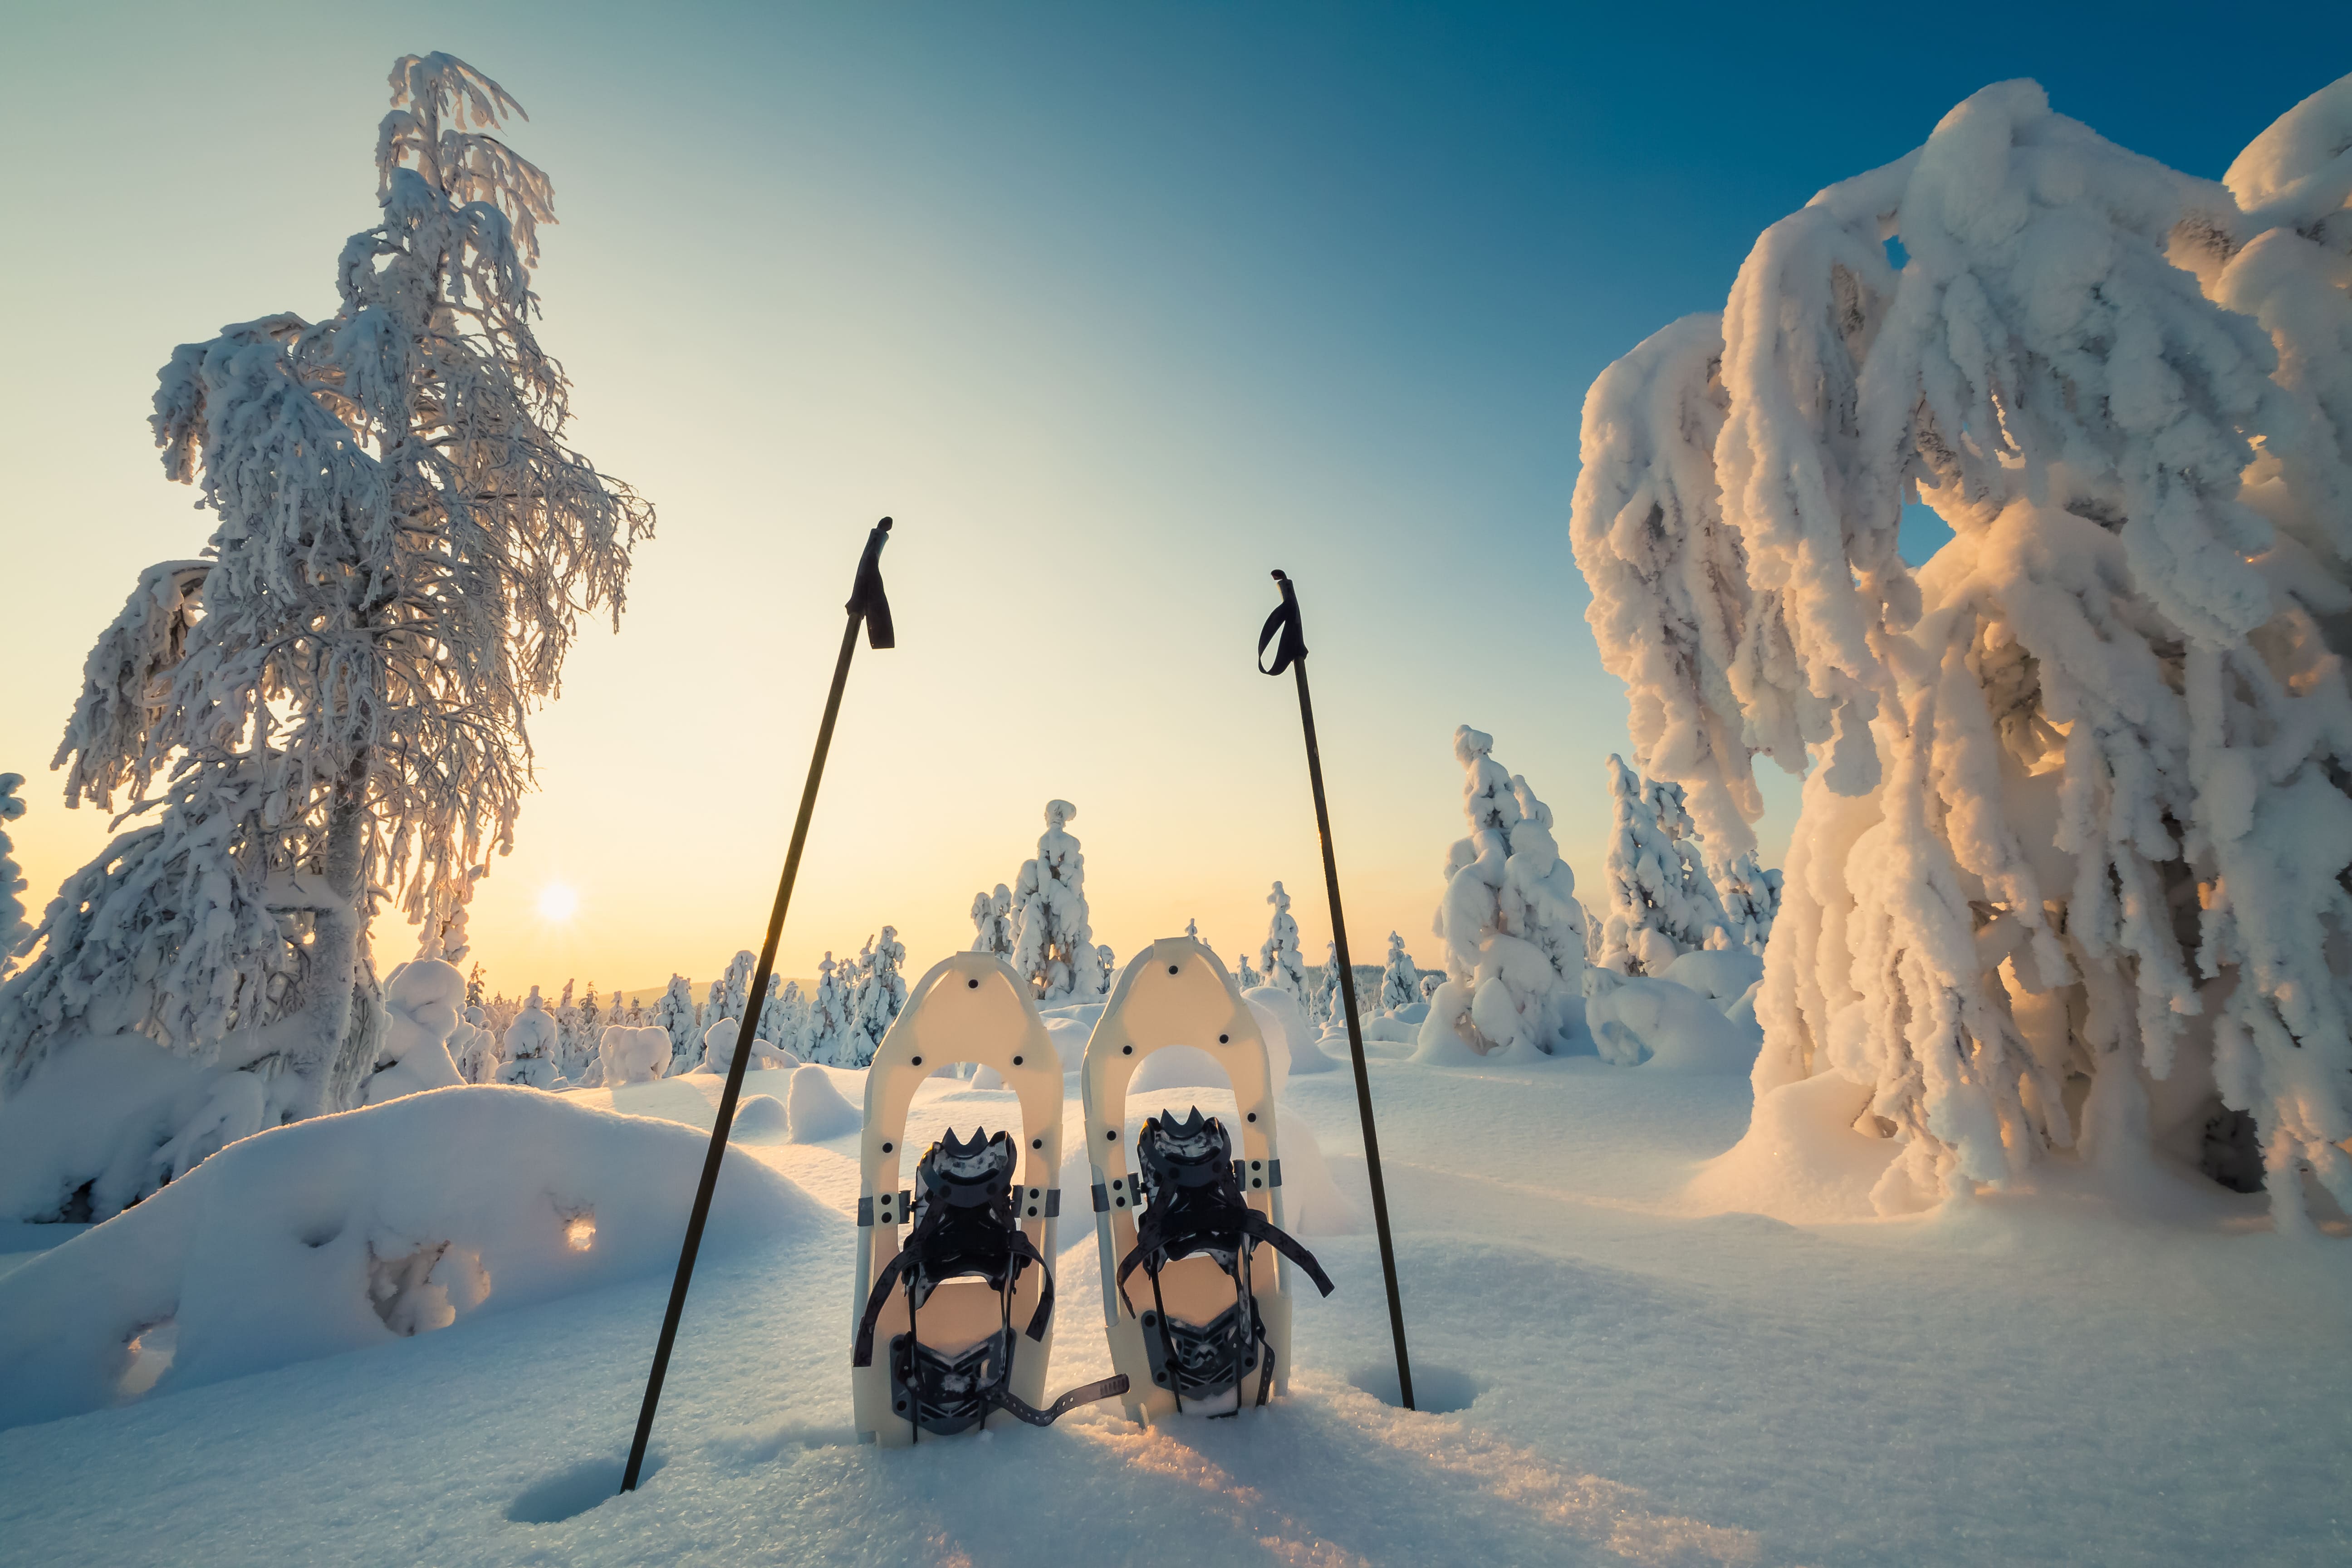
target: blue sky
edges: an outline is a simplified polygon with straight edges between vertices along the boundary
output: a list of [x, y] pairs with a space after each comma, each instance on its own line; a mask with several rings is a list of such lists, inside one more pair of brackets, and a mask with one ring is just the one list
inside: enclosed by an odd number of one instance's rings
[[[1192, 919], [1227, 957], [1262, 938], [1266, 881], [1286, 879], [1317, 957], [1327, 935], [1293, 707], [1246, 662], [1275, 564], [1301, 580], [1360, 958], [1394, 926], [1421, 950], [1459, 806], [1451, 728], [1475, 722], [1552, 804], [1589, 902], [1607, 819], [1600, 759], [1624, 746], [1622, 693], [1596, 664], [1565, 528], [1582, 392], [1607, 361], [1678, 314], [1717, 307], [1755, 234], [1824, 184], [1902, 154], [1970, 90], [2021, 75], [2115, 142], [2210, 177], [2274, 116], [2352, 66], [2352, 14], [2337, 7], [2080, 7], [2014, 16], [1937, 9], [994, 4], [667, 7], [425, 5], [19, 6], [0, 55], [9, 376], [0, 381], [0, 459], [12, 476], [11, 621], [0, 626], [0, 766], [34, 775], [17, 839], [39, 899], [104, 839], [103, 819], [60, 810], [43, 773], [88, 645], [146, 562], [194, 550], [205, 528], [157, 471], [143, 424], [153, 372], [173, 344], [278, 309], [322, 314], [342, 237], [372, 220], [373, 131], [394, 54], [446, 48], [501, 80], [532, 113], [511, 140], [553, 175], [561, 224], [545, 235], [543, 339], [578, 382], [576, 442], [661, 507], [621, 636], [586, 638], [536, 736], [543, 789], [477, 906], [480, 952], [501, 983], [656, 984], [673, 968], [706, 977], [761, 924], [862, 529], [886, 510], [902, 520], [889, 565], [903, 647], [859, 667], [783, 964], [793, 973], [891, 921], [922, 963], [964, 939], [971, 890], [1013, 877], [1049, 795], [1076, 801], [1100, 935], [1124, 952]], [[551, 881], [579, 890], [578, 920], [535, 919]], [[1765, 840], [1786, 837], [1783, 785]]]

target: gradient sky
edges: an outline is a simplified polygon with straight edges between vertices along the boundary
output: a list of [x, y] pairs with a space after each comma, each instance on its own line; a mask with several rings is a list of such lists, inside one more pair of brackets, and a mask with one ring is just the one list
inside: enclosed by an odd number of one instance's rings
[[[2352, 7], [2098, 6], [1963, 22], [1948, 7], [1553, 7], [1329, 5], [33, 5], [0, 19], [2, 468], [8, 477], [0, 647], [0, 769], [26, 772], [32, 810], [13, 830], [37, 906], [106, 838], [102, 814], [62, 811], [47, 768], [89, 645], [147, 563], [196, 551], [209, 524], [161, 474], [145, 424], [154, 372], [175, 344], [270, 311], [326, 314], [342, 238], [373, 220], [373, 142], [396, 54], [448, 49], [502, 82], [531, 113], [510, 140], [553, 177], [561, 225], [544, 235], [542, 340], [576, 380], [574, 442], [658, 505], [619, 637], [590, 632], [534, 730], [541, 790], [476, 902], [472, 931], [493, 985], [656, 985], [674, 969], [706, 978], [762, 928], [863, 531], [884, 511], [899, 520], [887, 563], [901, 646], [857, 662], [781, 963], [793, 974], [895, 922], [918, 969], [969, 940], [971, 892], [1015, 875], [1050, 796], [1076, 803], [1097, 933], [1123, 954], [1192, 919], [1226, 958], [1263, 939], [1266, 884], [1284, 879], [1316, 958], [1328, 929], [1292, 694], [1251, 668], [1274, 565], [1297, 577], [1307, 611], [1336, 835], [1359, 960], [1377, 959], [1393, 926], [1425, 957], [1443, 854], [1462, 829], [1453, 726], [1476, 723], [1549, 802], [1589, 903], [1608, 819], [1601, 759], [1626, 746], [1622, 689], [1598, 667], [1566, 531], [1581, 395], [1602, 365], [1677, 314], [1717, 307], [1754, 236], [1824, 184], [1900, 155], [1969, 91], [2018, 75], [2119, 143], [2210, 177], [2280, 111], [2352, 67]], [[381, 963], [407, 956], [412, 936], [390, 919], [376, 928]], [[578, 890], [572, 921], [536, 913], [552, 882]], [[1763, 838], [1777, 856], [1794, 790], [1779, 786]]]

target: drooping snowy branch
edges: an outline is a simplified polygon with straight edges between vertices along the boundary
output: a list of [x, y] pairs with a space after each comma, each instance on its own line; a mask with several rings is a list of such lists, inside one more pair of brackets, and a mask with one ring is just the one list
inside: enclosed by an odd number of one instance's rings
[[[2032, 83], [2000, 83], [1954, 109], [1917, 153], [1825, 192], [1759, 239], [1724, 314], [1720, 427], [1704, 453], [1704, 329], [1678, 322], [1602, 377], [1589, 402], [1574, 531], [1605, 663], [1633, 686], [1636, 758], [1690, 786], [1709, 830], [1759, 753], [1826, 763], [1808, 783], [1762, 997], [1759, 1090], [1830, 1069], [1872, 1088], [1871, 1112], [1900, 1146], [1877, 1198], [1895, 1209], [2021, 1173], [2053, 1146], [2104, 1155], [2222, 1113], [2252, 1116], [2267, 1153], [2281, 1224], [2301, 1223], [2300, 1169], [2352, 1204], [2352, 1045], [2351, 909], [2338, 877], [2352, 866], [2352, 703], [2339, 656], [2352, 644], [2352, 80], [2314, 96], [2249, 148], [2222, 186], [2173, 173], [2053, 112]], [[1916, 497], [1943, 515], [1956, 537], [1916, 578], [1893, 553], [1901, 505]]]

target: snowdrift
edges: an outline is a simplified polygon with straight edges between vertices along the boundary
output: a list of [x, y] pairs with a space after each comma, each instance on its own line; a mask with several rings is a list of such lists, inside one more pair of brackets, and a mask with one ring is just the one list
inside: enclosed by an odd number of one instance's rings
[[[479, 1312], [534, 1304], [673, 1265], [708, 1142], [695, 1128], [596, 1110], [537, 1091], [484, 1085], [447, 1089], [271, 1130], [233, 1144], [143, 1202], [0, 1280], [0, 1427], [115, 1405], [143, 1388], [182, 1389], [445, 1327]], [[705, 1245], [727, 1247], [839, 1223], [790, 1183], [751, 1159], [723, 1165]], [[172, 1343], [170, 1364], [152, 1380], [157, 1343]]]

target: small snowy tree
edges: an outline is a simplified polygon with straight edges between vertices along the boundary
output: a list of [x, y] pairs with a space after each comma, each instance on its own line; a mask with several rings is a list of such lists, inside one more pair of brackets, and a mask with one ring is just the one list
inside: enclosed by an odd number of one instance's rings
[[1715, 876], [1725, 912], [1726, 924], [1732, 944], [1760, 956], [1765, 951], [1780, 905], [1782, 879], [1780, 870], [1760, 867], [1754, 849], [1743, 849]]
[[897, 940], [896, 927], [884, 926], [878, 942], [870, 938], [858, 963], [859, 973], [854, 1008], [855, 1036], [852, 1041], [859, 1059], [840, 1063], [845, 1066], [864, 1066], [869, 1063], [883, 1037], [906, 1004], [908, 991], [901, 971], [906, 958], [905, 946]]
[[1727, 921], [1695, 844], [1680, 789], [1669, 782], [1644, 787], [1642, 780], [1613, 753], [1608, 760], [1613, 817], [1606, 870], [1609, 896], [1598, 965], [1622, 974], [1658, 974], [1682, 953], [1725, 943]]
[[[13, 845], [4, 826], [0, 826], [0, 975], [5, 974], [15, 955], [30, 942], [33, 929], [25, 919], [26, 910], [20, 896], [28, 885], [13, 858]], [[23, 774], [0, 773], [0, 826], [21, 818], [26, 807], [18, 791], [24, 781]]]
[[1088, 910], [1084, 890], [1084, 858], [1078, 840], [1064, 829], [1075, 816], [1075, 805], [1055, 799], [1045, 806], [1046, 830], [1038, 842], [1038, 857], [1023, 864], [1013, 890], [1014, 945], [1012, 966], [1030, 982], [1041, 1005], [1053, 1005], [1095, 997], [1098, 973], [1092, 949]]
[[468, 1008], [483, 1006], [485, 1003], [483, 969], [478, 961], [472, 967], [467, 981], [465, 1004]]
[[756, 1037], [769, 1042], [803, 1060], [807, 1059], [807, 1037], [811, 1008], [807, 995], [796, 982], [784, 982], [772, 976], [769, 1004], [763, 1007]]
[[1235, 978], [1238, 988], [1246, 990], [1257, 987], [1265, 984], [1265, 978], [1253, 967], [1248, 954], [1244, 951], [1239, 957]]
[[1267, 939], [1261, 948], [1258, 960], [1265, 969], [1264, 984], [1287, 992], [1305, 1013], [1310, 1012], [1311, 999], [1297, 924], [1288, 912], [1292, 900], [1277, 879], [1265, 901], [1274, 907]]
[[1314, 1005], [1310, 1016], [1311, 1021], [1323, 1026], [1344, 1021], [1343, 1000], [1340, 990], [1340, 969], [1335, 942], [1327, 942], [1327, 962], [1314, 976]]
[[1444, 943], [1448, 978], [1431, 994], [1431, 1011], [1422, 1026], [1422, 1044], [1431, 1049], [1451, 1037], [1482, 1055], [1517, 1046], [1551, 1055], [1583, 994], [1585, 931], [1571, 869], [1559, 858], [1550, 809], [1536, 796], [1523, 776], [1513, 775], [1491, 757], [1492, 737], [1464, 724], [1456, 729], [1453, 750], [1465, 767], [1464, 808], [1470, 833], [1448, 850], [1445, 890], [1436, 915], [1435, 931]]
[[1015, 949], [1013, 913], [1013, 895], [1007, 885], [1000, 883], [991, 892], [976, 893], [971, 913], [975, 928], [975, 939], [971, 951], [987, 952], [1010, 961]]
[[1095, 995], [1107, 997], [1116, 982], [1118, 972], [1115, 953], [1108, 944], [1097, 943], [1095, 950], [1096, 970], [1095, 978]]
[[1419, 1003], [1423, 1000], [1420, 973], [1407, 953], [1401, 934], [1391, 931], [1378, 1005], [1382, 1013], [1392, 1014], [1401, 1008]]
[[854, 975], [846, 965], [837, 964], [829, 950], [820, 963], [817, 987], [812, 998], [807, 1032], [807, 1061], [835, 1066], [848, 1066], [844, 1055], [850, 1050], [849, 1037], [853, 1028]]
[[537, 986], [533, 986], [518, 1016], [507, 1030], [501, 1044], [505, 1059], [498, 1073], [499, 1081], [545, 1089], [554, 1089], [560, 1078], [556, 1059], [561, 1046], [558, 1020], [547, 1012]]
[[653, 1023], [667, 1031], [672, 1046], [670, 1075], [681, 1074], [693, 1065], [699, 1037], [698, 1018], [693, 1002], [690, 984], [686, 977], [674, 973], [654, 1011]]
[[68, 798], [110, 808], [124, 790], [154, 822], [121, 836], [64, 889], [38, 958], [0, 993], [0, 1094], [20, 1087], [55, 1049], [129, 1029], [218, 1075], [180, 1128], [122, 1124], [149, 1147], [92, 1150], [114, 1194], [140, 1197], [231, 1136], [356, 1104], [383, 1026], [367, 933], [382, 896], [429, 932], [443, 929], [490, 854], [508, 848], [531, 770], [526, 716], [552, 694], [581, 613], [621, 605], [631, 544], [651, 530], [651, 510], [562, 443], [569, 386], [535, 339], [537, 226], [551, 217], [548, 178], [491, 132], [519, 107], [497, 84], [448, 55], [399, 59], [376, 154], [382, 222], [348, 241], [336, 272], [338, 309], [321, 322], [273, 314], [177, 350], [160, 374], [152, 424], [168, 478], [194, 484], [219, 521], [201, 558], [152, 568], [93, 651], [59, 755]]
[[[2352, 700], [2342, 660], [2352, 638], [2352, 78], [2310, 97], [2254, 140], [2218, 184], [2166, 170], [2054, 112], [2032, 82], [1993, 85], [1952, 110], [1916, 153], [1823, 191], [1758, 240], [1723, 314], [1675, 322], [1605, 372], [1587, 398], [1572, 531], [1603, 661], [1631, 687], [1634, 753], [1651, 772], [1681, 780], [1719, 854], [1749, 847], [1758, 753], [1807, 776], [1761, 994], [1757, 1094], [1835, 1073], [1893, 1145], [1874, 1204], [1898, 1212], [2025, 1177], [2058, 1150], [2125, 1172], [2164, 1151], [2220, 1173], [2212, 1144], [2259, 1147], [2278, 1228], [2306, 1231], [2305, 1172], [2352, 1209]], [[1914, 498], [1938, 512], [1955, 537], [1916, 574], [1895, 552], [1902, 505]], [[1840, 1139], [1843, 1118], [1789, 1120]]]
[[714, 982], [706, 1013], [705, 1027], [719, 1017], [740, 1019], [751, 1016], [750, 984], [757, 965], [757, 955], [748, 950], [740, 950], [733, 956], [719, 980]]

